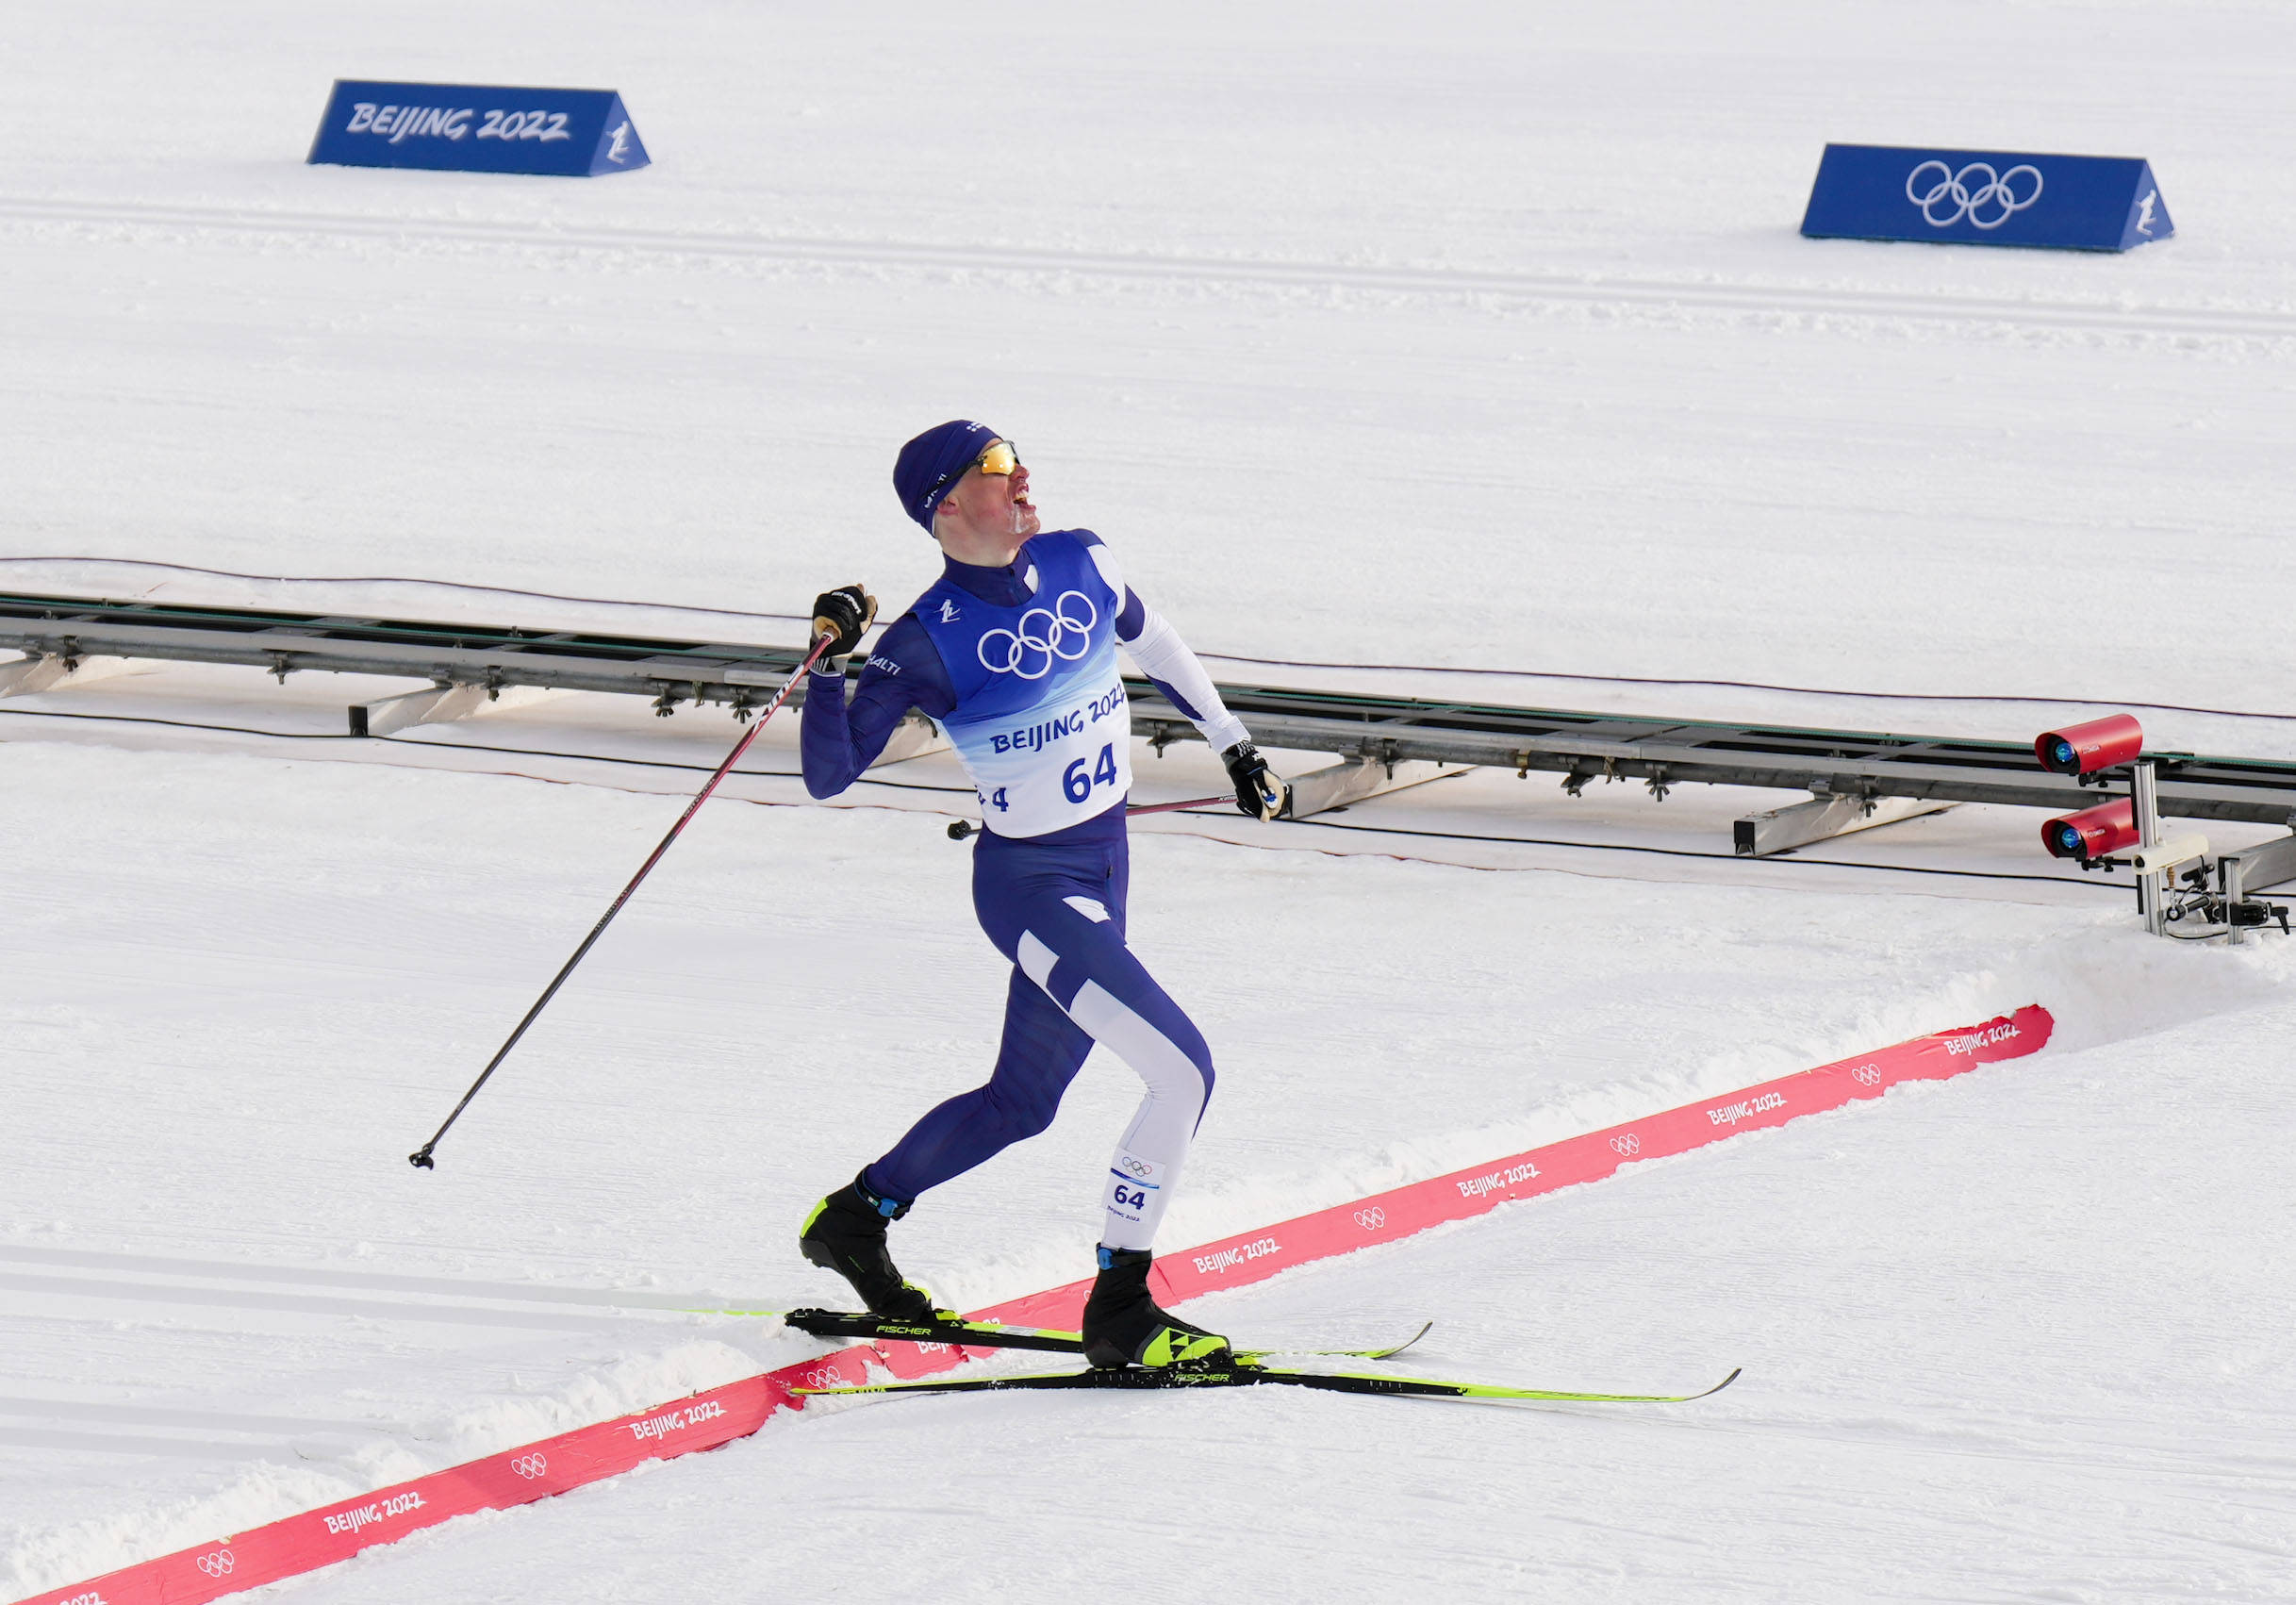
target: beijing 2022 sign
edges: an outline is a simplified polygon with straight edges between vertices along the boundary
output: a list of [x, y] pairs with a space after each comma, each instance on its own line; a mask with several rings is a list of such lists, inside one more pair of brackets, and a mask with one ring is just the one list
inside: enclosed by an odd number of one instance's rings
[[2110, 251], [2123, 251], [2172, 235], [2173, 227], [2148, 162], [2138, 158], [1827, 144], [1800, 229], [1804, 236]]
[[650, 159], [619, 94], [612, 91], [338, 81], [309, 155], [309, 163], [578, 176], [630, 171], [648, 165]]

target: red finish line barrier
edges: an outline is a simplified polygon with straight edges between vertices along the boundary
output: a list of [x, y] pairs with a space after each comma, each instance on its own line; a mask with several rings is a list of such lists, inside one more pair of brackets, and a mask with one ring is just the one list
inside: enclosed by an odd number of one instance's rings
[[[1629, 1163], [1679, 1154], [1745, 1131], [1759, 1130], [1879, 1095], [1900, 1082], [1948, 1079], [1982, 1064], [2032, 1054], [2047, 1043], [2055, 1022], [2046, 1009], [2036, 1003], [1976, 1027], [1934, 1034], [1579, 1136], [1177, 1253], [1158, 1255], [1150, 1281], [1162, 1302], [1175, 1303], [1224, 1287], [1248, 1284], [1290, 1268], [1485, 1213], [1506, 1202], [1607, 1178]], [[983, 1315], [1014, 1324], [1073, 1327], [1091, 1283], [1083, 1281], [999, 1305]]]
[[[872, 1361], [909, 1376], [952, 1367], [967, 1356], [947, 1345], [887, 1344], [874, 1349], [859, 1346], [707, 1391], [654, 1410], [576, 1430], [20, 1601], [18, 1605], [193, 1605], [324, 1567], [455, 1516], [527, 1503], [631, 1470], [644, 1462], [712, 1448], [754, 1432], [779, 1411], [802, 1406], [791, 1387], [863, 1382]], [[2029, 1055], [2047, 1043], [2055, 1022], [2038, 1003], [1974, 1028], [1938, 1034], [1511, 1156], [1158, 1259], [1154, 1274], [1160, 1298], [1171, 1303], [1491, 1211], [1499, 1204], [1609, 1177], [1629, 1163], [1678, 1154], [1736, 1134], [1876, 1097], [1899, 1082], [1945, 1080], [1982, 1064]], [[1072, 1328], [1090, 1282], [1082, 1281], [979, 1312], [977, 1318]]]

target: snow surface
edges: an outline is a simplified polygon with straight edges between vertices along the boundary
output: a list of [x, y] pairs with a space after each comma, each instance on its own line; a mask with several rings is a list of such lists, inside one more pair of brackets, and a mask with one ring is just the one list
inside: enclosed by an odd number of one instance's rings
[[[813, 591], [858, 573], [898, 606], [933, 564], [884, 483], [898, 440], [946, 415], [981, 415], [1021, 441], [1053, 521], [1090, 523], [1225, 678], [2018, 737], [2087, 698], [2145, 702], [2156, 739], [2202, 751], [2296, 756], [2296, 671], [2271, 634], [2288, 617], [2296, 245], [2285, 7], [2179, 5], [1071, 8], [93, 4], [0, 18], [1, 587], [788, 641]], [[1030, 1597], [1129, 1580], [1223, 1598], [1393, 1598], [1399, 1589], [1614, 1598], [2296, 1598], [2296, 1306], [2286, 1279], [2296, 951], [2150, 942], [2117, 894], [2036, 860], [2029, 811], [1964, 808], [1761, 866], [1728, 859], [1726, 821], [1776, 794], [1692, 787], [1665, 802], [1483, 772], [1282, 830], [1182, 816], [1138, 831], [1134, 925], [1150, 964], [1208, 1028], [1223, 1080], [1165, 1237], [1174, 1248], [2037, 1000], [2061, 1021], [2050, 1051], [1191, 1306], [1251, 1338], [1377, 1336], [1433, 1316], [1419, 1370], [1600, 1389], [1739, 1384], [1698, 1407], [1630, 1416], [1280, 1396], [880, 1401], [810, 1410], [743, 1443], [530, 1509], [455, 1523], [281, 1591], [315, 1598]], [[834, 807], [802, 806], [787, 726], [697, 823], [422, 1176], [404, 1163], [732, 739], [726, 717], [573, 697], [375, 743], [343, 738], [341, 707], [405, 684], [173, 668], [0, 704], [0, 1596], [16, 1597], [817, 1351], [806, 1339], [679, 1305], [833, 1299], [792, 1244], [804, 1207], [987, 1063], [1002, 985], [942, 825], [966, 800], [946, 757], [884, 770]], [[2117, 257], [1802, 241], [1792, 228], [1826, 139], [2092, 150], [2152, 158], [2180, 238]], [[656, 165], [595, 184], [312, 169], [299, 159], [333, 76], [611, 84], [625, 93]], [[898, 1237], [905, 1265], [969, 1305], [1082, 1275], [1105, 1151], [1136, 1094], [1122, 1067], [1096, 1059], [1051, 1133], [935, 1194]], [[1207, 753], [1138, 757], [1144, 801], [1215, 789]]]

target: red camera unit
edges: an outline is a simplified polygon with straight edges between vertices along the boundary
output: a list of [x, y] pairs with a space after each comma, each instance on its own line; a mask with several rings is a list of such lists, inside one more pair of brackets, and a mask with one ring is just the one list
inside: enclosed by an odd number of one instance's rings
[[2039, 736], [2035, 742], [2035, 755], [2044, 769], [2062, 775], [2080, 776], [2136, 762], [2140, 756], [2144, 734], [2136, 717], [2119, 714]]
[[2070, 815], [2050, 819], [2041, 829], [2044, 844], [2051, 854], [2061, 858], [2096, 859], [2138, 845], [2141, 836], [2134, 816], [2134, 800], [2123, 797]]

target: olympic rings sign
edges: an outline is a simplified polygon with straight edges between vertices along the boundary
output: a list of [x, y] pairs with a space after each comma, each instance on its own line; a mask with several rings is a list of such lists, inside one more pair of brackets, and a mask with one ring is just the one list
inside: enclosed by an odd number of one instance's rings
[[514, 1473], [527, 1480], [538, 1479], [546, 1472], [548, 1464], [545, 1456], [539, 1453], [530, 1453], [515, 1458], [510, 1464]]
[[[1997, 229], [2014, 214], [2032, 206], [2042, 193], [2043, 180], [2039, 169], [2030, 164], [2019, 164], [1999, 174], [1991, 165], [1981, 161], [1971, 163], [1956, 172], [1941, 160], [1931, 158], [1917, 165], [1907, 177], [1906, 195], [1931, 226], [1942, 229], [1965, 218], [1978, 230]], [[2030, 192], [2020, 196], [2021, 175], [2030, 178]], [[1940, 207], [1950, 205], [1950, 210], [1940, 216]]]
[[1851, 1073], [1854, 1079], [1861, 1084], [1870, 1087], [1878, 1084], [1883, 1078], [1882, 1072], [1877, 1067], [1871, 1065], [1861, 1065], [1852, 1069]]
[[[1090, 634], [1098, 622], [1098, 609], [1086, 594], [1073, 589], [1064, 592], [1052, 607], [1032, 607], [1022, 615], [1016, 629], [995, 628], [983, 634], [976, 651], [982, 666], [994, 673], [1010, 673], [1028, 681], [1047, 676], [1057, 661], [1074, 662], [1084, 656], [1090, 646]], [[991, 646], [1000, 637], [1005, 644], [1001, 649]], [[1081, 620], [1072, 615], [1080, 608], [1083, 616]]]
[[235, 1559], [230, 1549], [223, 1548], [196, 1558], [195, 1564], [204, 1574], [220, 1579], [234, 1570]]
[[1387, 1218], [1383, 1208], [1374, 1206], [1369, 1208], [1356, 1211], [1353, 1216], [1355, 1222], [1365, 1231], [1374, 1231], [1384, 1225]]
[[1631, 1156], [1639, 1152], [1641, 1146], [1639, 1139], [1634, 1133], [1630, 1133], [1610, 1139], [1610, 1146], [1622, 1156]]

